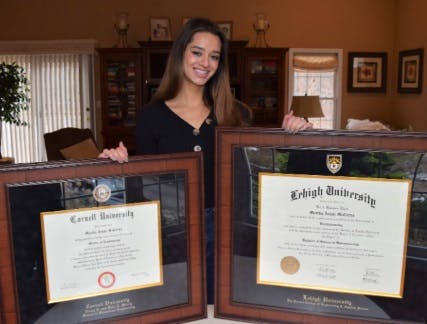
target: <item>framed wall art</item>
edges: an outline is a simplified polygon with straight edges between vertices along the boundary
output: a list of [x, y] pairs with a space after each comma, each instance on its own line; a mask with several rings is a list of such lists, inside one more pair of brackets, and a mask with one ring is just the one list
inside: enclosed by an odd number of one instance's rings
[[228, 40], [231, 40], [232, 38], [232, 21], [218, 21], [220, 22], [216, 22]]
[[203, 201], [201, 197], [203, 177], [201, 154], [184, 153], [175, 155], [131, 157], [128, 163], [120, 164], [105, 159], [11, 166], [0, 169], [0, 253], [1, 257], [0, 320], [6, 323], [71, 323], [102, 322], [127, 323], [131, 321], [150, 323], [182, 322], [206, 317], [205, 271], [202, 215]]
[[427, 301], [424, 297], [427, 285], [424, 279], [427, 273], [427, 232], [425, 228], [425, 217], [427, 210], [427, 181], [423, 175], [427, 167], [427, 133], [329, 131], [325, 132], [312, 130], [291, 134], [281, 129], [251, 128], [217, 128], [216, 169], [216, 285], [215, 308], [216, 316], [247, 322], [304, 324], [309, 323], [424, 323], [427, 318]]
[[348, 58], [348, 92], [386, 92], [387, 52], [350, 52]]
[[423, 47], [418, 49], [401, 51], [399, 52], [398, 75], [398, 93], [422, 93], [423, 69], [423, 61], [424, 51]]
[[171, 35], [171, 30], [170, 19], [168, 18], [158, 18], [152, 17], [149, 19], [150, 25], [150, 39], [153, 41], [165, 41], [172, 40]]

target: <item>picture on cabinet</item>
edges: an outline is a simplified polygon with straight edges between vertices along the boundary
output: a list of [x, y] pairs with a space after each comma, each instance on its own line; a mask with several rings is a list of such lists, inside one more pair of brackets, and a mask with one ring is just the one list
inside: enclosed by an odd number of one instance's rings
[[190, 17], [184, 17], [182, 20], [182, 25], [184, 25], [192, 18]]
[[168, 18], [155, 18], [151, 17], [150, 20], [150, 40], [155, 41], [162, 41], [171, 40], [171, 34], [170, 19]]
[[216, 22], [217, 24], [220, 28], [228, 40], [231, 40], [232, 38], [232, 22], [230, 21], [222, 21], [220, 22]]

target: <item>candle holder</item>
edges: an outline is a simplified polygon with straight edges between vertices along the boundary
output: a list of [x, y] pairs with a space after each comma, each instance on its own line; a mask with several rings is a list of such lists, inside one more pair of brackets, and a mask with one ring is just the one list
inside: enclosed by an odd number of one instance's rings
[[253, 25], [253, 27], [256, 33], [256, 40], [254, 46], [255, 47], [270, 47], [266, 41], [266, 39], [265, 35], [270, 26], [269, 22], [266, 18], [265, 14], [259, 13], [257, 14], [256, 15], [256, 21]]
[[116, 24], [114, 25], [115, 29], [118, 34], [118, 42], [116, 46], [116, 47], [121, 48], [126, 48], [128, 47], [127, 40], [127, 32], [129, 28], [128, 19], [129, 14], [125, 12], [121, 12], [117, 14], [116, 20]]

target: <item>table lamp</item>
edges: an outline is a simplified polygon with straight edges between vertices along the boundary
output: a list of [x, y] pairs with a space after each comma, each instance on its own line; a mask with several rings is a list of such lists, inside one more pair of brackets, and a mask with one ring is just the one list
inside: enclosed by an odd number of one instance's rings
[[115, 28], [118, 34], [118, 42], [117, 47], [120, 48], [126, 48], [128, 47], [127, 42], [127, 31], [129, 27], [128, 20], [128, 16], [130, 15], [126, 12], [121, 12], [117, 14], [116, 19]]
[[266, 33], [270, 26], [265, 14], [261, 13], [257, 13], [256, 16], [256, 21], [253, 25], [254, 29], [256, 32], [256, 39], [254, 47], [269, 47], [269, 46], [266, 41], [265, 37], [265, 33]]
[[299, 116], [305, 118], [308, 122], [308, 118], [319, 118], [324, 116], [320, 102], [319, 96], [310, 96], [304, 95], [306, 96], [294, 96], [292, 100], [291, 110], [293, 111], [295, 116]]

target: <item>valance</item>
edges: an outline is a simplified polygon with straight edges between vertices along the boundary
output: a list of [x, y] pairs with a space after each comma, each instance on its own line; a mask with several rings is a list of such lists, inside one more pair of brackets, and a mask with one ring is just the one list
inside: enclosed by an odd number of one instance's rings
[[337, 55], [333, 54], [318, 54], [314, 55], [310, 54], [295, 54], [293, 57], [293, 65], [295, 70], [335, 70], [338, 65], [338, 59]]
[[87, 54], [94, 54], [96, 45], [96, 41], [91, 39], [81, 39], [79, 40], [51, 40], [29, 41], [0, 41], [0, 55], [13, 54], [44, 54], [48, 53]]

